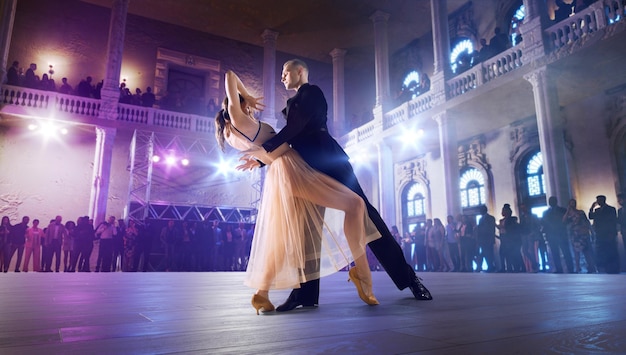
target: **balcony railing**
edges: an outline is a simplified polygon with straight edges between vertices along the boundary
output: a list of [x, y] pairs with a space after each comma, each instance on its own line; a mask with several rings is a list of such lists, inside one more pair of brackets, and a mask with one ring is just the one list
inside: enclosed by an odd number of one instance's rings
[[482, 62], [463, 73], [447, 81], [447, 94], [449, 99], [458, 96], [475, 89], [510, 72], [523, 66], [522, 56], [523, 52], [521, 46], [516, 46], [498, 54]]
[[[103, 119], [99, 117], [101, 105], [101, 100], [27, 88], [3, 85], [1, 89], [0, 104], [0, 112], [12, 114], [50, 118], [69, 121], [81, 121], [98, 125], [98, 121]], [[123, 122], [136, 126], [159, 127], [190, 132], [205, 133], [210, 133], [214, 131], [213, 118], [184, 113], [168, 111], [150, 107], [144, 107], [118, 103], [116, 121]]]

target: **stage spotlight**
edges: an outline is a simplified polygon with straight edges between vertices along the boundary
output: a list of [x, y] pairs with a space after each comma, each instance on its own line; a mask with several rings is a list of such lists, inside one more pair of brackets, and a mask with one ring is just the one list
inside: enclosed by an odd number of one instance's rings
[[32, 131], [36, 130], [39, 127], [36, 124], [32, 123], [28, 125], [28, 129]]
[[183, 158], [182, 160], [181, 158], [181, 165], [184, 166], [188, 166], [190, 162], [189, 161], [187, 158]]
[[161, 160], [160, 156], [156, 155], [153, 155], [151, 159], [152, 159], [152, 162], [157, 163]]
[[357, 165], [362, 164], [368, 160], [366, 155], [361, 152], [359, 152], [350, 155], [350, 162], [353, 164]]
[[238, 164], [234, 164], [233, 162], [222, 160], [216, 165], [218, 174], [225, 176], [235, 171], [234, 167]]
[[422, 137], [424, 133], [423, 129], [406, 129], [400, 137], [400, 139], [403, 143], [408, 144], [414, 144]]
[[40, 128], [40, 132], [43, 136], [47, 137], [51, 137], [55, 135], [57, 130], [53, 123], [49, 122], [44, 122]]
[[62, 135], [67, 135], [68, 131], [68, 129], [64, 127], [59, 130]]
[[166, 156], [165, 162], [167, 165], [172, 166], [176, 164], [176, 157], [172, 156], [168, 156], [167, 158]]

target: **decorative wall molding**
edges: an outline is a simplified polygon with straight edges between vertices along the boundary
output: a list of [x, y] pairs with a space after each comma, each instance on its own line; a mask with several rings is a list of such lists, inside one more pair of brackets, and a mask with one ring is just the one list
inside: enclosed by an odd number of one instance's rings
[[486, 145], [485, 141], [485, 137], [483, 135], [473, 138], [466, 143], [461, 143], [458, 148], [459, 166], [461, 168], [468, 166], [477, 166], [482, 168], [483, 170], [488, 171], [491, 169], [491, 165], [489, 164], [485, 150]]
[[509, 135], [511, 142], [510, 161], [513, 162], [517, 160], [521, 154], [525, 153], [528, 149], [538, 147], [539, 145], [539, 136], [535, 118], [534, 117], [529, 119], [518, 121], [512, 124]]
[[[396, 186], [400, 189], [410, 183], [416, 181], [422, 183], [427, 189], [430, 183], [428, 178], [427, 169], [427, 164], [425, 158], [422, 156], [411, 160], [396, 164], [396, 178], [397, 176]], [[397, 192], [401, 190], [396, 189]]]
[[181, 68], [187, 68], [191, 69], [195, 72], [204, 73], [206, 91], [205, 96], [205, 100], [213, 99], [218, 103], [220, 85], [221, 71], [221, 61], [180, 52], [163, 48], [158, 48], [157, 53], [155, 74], [154, 93], [158, 99], [166, 94], [168, 85], [168, 75], [170, 66], [175, 66]]

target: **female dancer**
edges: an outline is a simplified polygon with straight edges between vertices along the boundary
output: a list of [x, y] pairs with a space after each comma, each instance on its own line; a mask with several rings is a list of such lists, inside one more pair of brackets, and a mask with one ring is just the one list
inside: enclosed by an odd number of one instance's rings
[[[372, 292], [371, 275], [365, 251], [366, 243], [378, 239], [380, 235], [366, 213], [364, 202], [357, 194], [335, 180], [313, 169], [304, 162], [297, 152], [285, 144], [270, 154], [258, 149], [261, 144], [276, 134], [272, 127], [254, 118], [251, 111], [262, 107], [257, 98], [250, 95], [241, 81], [233, 71], [227, 71], [225, 84], [227, 95], [223, 108], [216, 116], [216, 138], [223, 150], [225, 142], [241, 152], [254, 151], [254, 157], [245, 156], [241, 159], [255, 159], [269, 165], [266, 174], [262, 198], [257, 220], [245, 284], [257, 289], [251, 301], [255, 310], [271, 311], [275, 308], [269, 300], [269, 289], [297, 288], [303, 283], [337, 271], [347, 266], [354, 260], [356, 267], [349, 269], [349, 276], [357, 288], [360, 298], [369, 305], [379, 304]], [[324, 221], [324, 211], [319, 207], [326, 207], [344, 212], [343, 229], [346, 238], [339, 238]]]

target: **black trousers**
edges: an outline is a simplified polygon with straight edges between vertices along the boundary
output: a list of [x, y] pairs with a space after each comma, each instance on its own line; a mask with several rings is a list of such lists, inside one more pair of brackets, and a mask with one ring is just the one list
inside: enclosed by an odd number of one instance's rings
[[17, 252], [17, 258], [15, 266], [15, 271], [19, 271], [22, 263], [23, 253], [24, 255], [25, 244], [23, 243], [21, 244], [11, 244], [10, 247], [10, 252], [8, 256], [5, 261], [5, 270], [8, 270], [9, 265], [12, 258], [15, 253]]
[[98, 258], [101, 259], [101, 265], [100, 272], [107, 272], [111, 271], [112, 260], [113, 254], [113, 239], [100, 239], [99, 254]]
[[[371, 205], [364, 193], [348, 160], [342, 157], [329, 163], [320, 161], [316, 151], [301, 151], [296, 148], [308, 164], [315, 169], [320, 171], [333, 178], [345, 185], [361, 197], [364, 201], [370, 218], [380, 233], [382, 237], [369, 243], [369, 247], [381, 265], [391, 278], [398, 289], [402, 290], [409, 286], [416, 276], [412, 267], [406, 262], [402, 249], [392, 235], [376, 208]], [[319, 278], [302, 284], [300, 289], [294, 289], [289, 298], [296, 299], [306, 304], [317, 304], [319, 297]]]
[[548, 244], [551, 250], [552, 255], [555, 266], [557, 272], [561, 273], [564, 271], [562, 266], [561, 257], [561, 251], [565, 259], [565, 263], [568, 271], [570, 273], [574, 271], [572, 254], [570, 247], [570, 242], [567, 236], [547, 236]]
[[[59, 271], [60, 267], [61, 257], [61, 239], [53, 239], [48, 245], [44, 245], [42, 252], [42, 270], [47, 271]], [[52, 261], [54, 257], [56, 257], [55, 262], [55, 268], [56, 269], [52, 270]]]

